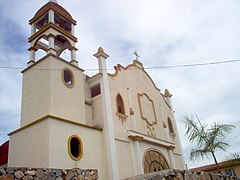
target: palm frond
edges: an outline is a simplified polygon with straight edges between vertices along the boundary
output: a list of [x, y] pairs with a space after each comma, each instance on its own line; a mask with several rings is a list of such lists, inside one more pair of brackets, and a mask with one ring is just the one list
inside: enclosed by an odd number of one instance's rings
[[203, 160], [204, 158], [205, 157], [210, 158], [211, 154], [211, 152], [210, 152], [206, 149], [192, 149], [190, 153], [190, 160], [192, 161], [199, 160]]
[[217, 164], [217, 161], [215, 155], [215, 151], [219, 149], [219, 150], [226, 151], [226, 148], [231, 145], [224, 141], [225, 139], [226, 134], [231, 132], [231, 131], [235, 126], [229, 124], [225, 124], [220, 122], [214, 122], [212, 126], [208, 129], [206, 124], [202, 124], [198, 116], [196, 114], [197, 121], [194, 121], [193, 117], [185, 116], [185, 120], [183, 121], [185, 125], [186, 130], [185, 134], [188, 138], [188, 139], [191, 143], [195, 143], [197, 147], [196, 149], [192, 149], [190, 153], [190, 160], [195, 161], [193, 160], [202, 159], [205, 157], [209, 158], [210, 156], [214, 158], [214, 159]]
[[197, 123], [191, 118], [189, 116], [185, 116], [185, 121], [183, 121], [185, 125], [186, 130], [185, 135], [187, 135], [190, 142], [195, 143], [197, 143], [200, 147], [203, 143], [204, 145], [204, 141], [206, 134], [205, 129], [206, 125], [204, 125]]

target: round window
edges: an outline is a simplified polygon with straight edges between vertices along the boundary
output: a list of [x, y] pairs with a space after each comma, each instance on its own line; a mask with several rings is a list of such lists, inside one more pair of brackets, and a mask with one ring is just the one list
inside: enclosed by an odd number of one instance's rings
[[78, 136], [75, 135], [71, 136], [68, 140], [68, 151], [71, 158], [76, 161], [80, 160], [83, 154], [83, 145], [81, 140]]
[[66, 68], [62, 70], [62, 79], [64, 83], [67, 87], [73, 87], [74, 83], [74, 77], [72, 71], [69, 69]]

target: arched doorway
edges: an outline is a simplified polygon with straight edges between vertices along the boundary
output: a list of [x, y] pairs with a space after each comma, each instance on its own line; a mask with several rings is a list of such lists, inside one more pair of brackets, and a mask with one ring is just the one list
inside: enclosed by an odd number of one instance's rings
[[152, 150], [147, 150], [143, 158], [144, 158], [143, 161], [144, 173], [149, 173], [159, 171], [166, 169], [169, 169], [169, 166], [166, 160], [163, 155], [156, 150], [154, 150], [150, 149]]

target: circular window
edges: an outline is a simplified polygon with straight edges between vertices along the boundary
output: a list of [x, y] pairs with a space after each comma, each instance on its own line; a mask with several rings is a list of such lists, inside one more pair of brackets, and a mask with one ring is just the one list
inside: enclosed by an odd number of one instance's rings
[[72, 136], [68, 139], [68, 151], [70, 156], [73, 160], [77, 161], [81, 159], [83, 154], [83, 145], [81, 140], [78, 136], [74, 135]]
[[70, 88], [73, 87], [74, 83], [74, 77], [72, 71], [69, 69], [66, 68], [62, 70], [62, 79], [65, 85]]

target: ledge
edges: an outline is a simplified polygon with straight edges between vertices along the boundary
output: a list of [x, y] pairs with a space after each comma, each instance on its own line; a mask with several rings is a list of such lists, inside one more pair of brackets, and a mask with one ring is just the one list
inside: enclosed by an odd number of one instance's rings
[[122, 125], [124, 121], [125, 123], [128, 116], [124, 114], [117, 112], [116, 115], [118, 116], [122, 123]]
[[101, 131], [104, 129], [95, 127], [80, 123], [67, 119], [62, 118], [55, 116], [51, 115], [47, 115], [30, 123], [25, 125], [25, 126], [19, 128], [13, 131], [8, 134], [9, 136], [16, 133], [20, 131], [36, 124], [47, 119], [52, 119], [60, 121], [67, 123], [73, 124], [79, 126], [81, 126], [87, 128], [96, 130]]
[[175, 144], [167, 141], [161, 140], [163, 139], [155, 138], [151, 137], [135, 131], [129, 130], [128, 131], [128, 137], [134, 140], [143, 141], [150, 143], [159, 145], [165, 147], [167, 147], [169, 149], [175, 149]]

